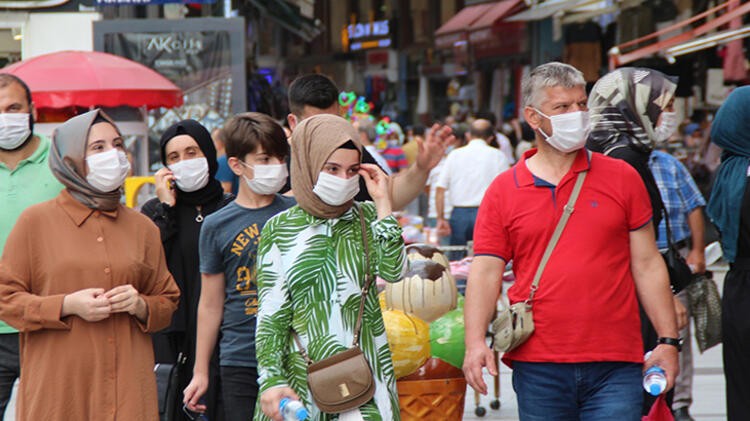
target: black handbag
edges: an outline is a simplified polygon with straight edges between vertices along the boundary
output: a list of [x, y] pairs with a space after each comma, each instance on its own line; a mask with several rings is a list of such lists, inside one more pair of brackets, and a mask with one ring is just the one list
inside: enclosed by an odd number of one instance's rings
[[178, 361], [174, 364], [159, 363], [155, 364], [154, 371], [156, 377], [159, 417], [160, 421], [175, 421], [179, 404], [177, 401], [180, 395], [179, 386], [179, 373], [181, 368], [185, 363], [187, 358], [181, 352], [178, 356]]
[[688, 286], [693, 281], [693, 273], [686, 261], [680, 254], [672, 239], [671, 229], [669, 221], [669, 215], [664, 207], [662, 211], [664, 218], [666, 228], [667, 242], [667, 250], [661, 253], [665, 261], [669, 276], [671, 289], [674, 294], [678, 293]]

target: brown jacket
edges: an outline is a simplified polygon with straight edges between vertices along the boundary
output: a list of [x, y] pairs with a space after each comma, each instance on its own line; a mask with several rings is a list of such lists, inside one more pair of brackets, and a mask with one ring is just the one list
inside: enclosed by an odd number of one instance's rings
[[[158, 412], [151, 333], [168, 326], [178, 301], [179, 290], [167, 269], [158, 229], [143, 215], [122, 206], [111, 212], [101, 212], [83, 206], [64, 189], [55, 199], [28, 208], [19, 218], [7, 241], [0, 263], [0, 318], [20, 331], [21, 376], [17, 410], [19, 420], [158, 420]], [[140, 292], [149, 309], [145, 325], [127, 313], [114, 313], [100, 322], [88, 322], [76, 316], [60, 317], [64, 295], [86, 288], [107, 289], [130, 283]]]

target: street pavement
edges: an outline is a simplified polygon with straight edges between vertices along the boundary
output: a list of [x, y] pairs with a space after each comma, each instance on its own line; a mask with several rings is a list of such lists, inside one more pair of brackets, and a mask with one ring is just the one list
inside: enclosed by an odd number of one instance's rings
[[[726, 421], [725, 386], [722, 359], [721, 344], [710, 349], [700, 355], [693, 337], [691, 341], [693, 349], [694, 369], [693, 402], [690, 408], [690, 413], [696, 421]], [[512, 371], [506, 366], [501, 364], [500, 371], [500, 407], [497, 411], [490, 408], [490, 402], [494, 400], [491, 375], [485, 373], [485, 381], [489, 386], [488, 396], [482, 396], [479, 403], [486, 411], [486, 415], [479, 417], [474, 413], [476, 408], [473, 389], [467, 387], [463, 420], [518, 420], [516, 399], [511, 382]], [[725, 263], [711, 267], [720, 292], [723, 290], [723, 280], [728, 268]]]

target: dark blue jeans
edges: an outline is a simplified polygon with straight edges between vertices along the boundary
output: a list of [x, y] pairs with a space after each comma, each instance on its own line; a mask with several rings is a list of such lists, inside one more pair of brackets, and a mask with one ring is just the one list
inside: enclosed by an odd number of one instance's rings
[[[449, 220], [451, 230], [450, 245], [466, 245], [468, 241], [473, 240], [473, 235], [475, 222], [479, 208], [473, 207], [454, 207]], [[449, 252], [449, 260], [459, 260], [466, 256], [466, 252]]]
[[517, 396], [520, 421], [640, 421], [642, 402], [642, 365], [634, 363], [604, 362], [580, 363], [533, 363], [513, 361], [513, 370], [512, 383]]

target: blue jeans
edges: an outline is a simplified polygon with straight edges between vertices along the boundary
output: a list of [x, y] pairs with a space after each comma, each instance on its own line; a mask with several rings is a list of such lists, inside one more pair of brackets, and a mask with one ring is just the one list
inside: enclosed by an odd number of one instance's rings
[[[449, 220], [451, 230], [450, 245], [466, 245], [468, 241], [473, 240], [474, 226], [478, 211], [478, 207], [454, 207]], [[459, 260], [466, 256], [466, 252], [450, 252], [449, 255], [450, 260]]]
[[634, 363], [608, 362], [576, 363], [534, 363], [513, 361], [513, 370], [512, 383], [517, 396], [520, 421], [612, 421], [640, 421], [642, 402], [642, 365]]

